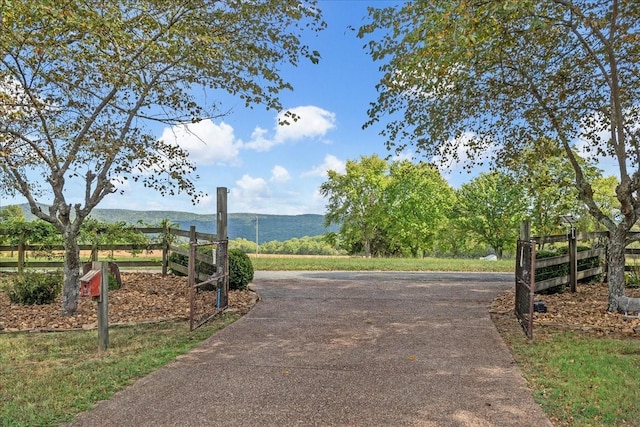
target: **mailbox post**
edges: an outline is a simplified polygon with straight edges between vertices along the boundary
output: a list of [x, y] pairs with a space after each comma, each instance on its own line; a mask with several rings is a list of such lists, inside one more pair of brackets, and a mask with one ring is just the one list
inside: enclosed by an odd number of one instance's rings
[[94, 261], [92, 264], [92, 269], [80, 278], [80, 295], [83, 297], [90, 297], [97, 302], [98, 332], [99, 351], [107, 351], [109, 343], [108, 318], [108, 278], [109, 272], [108, 267], [108, 263]]

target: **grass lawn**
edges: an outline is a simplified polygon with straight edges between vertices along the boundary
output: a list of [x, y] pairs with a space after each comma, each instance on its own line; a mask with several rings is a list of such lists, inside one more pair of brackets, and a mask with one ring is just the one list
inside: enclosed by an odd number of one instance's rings
[[237, 319], [237, 315], [224, 315], [191, 333], [187, 322], [172, 322], [111, 329], [109, 334], [110, 342], [109, 350], [102, 353], [98, 351], [97, 331], [45, 333], [20, 333], [0, 334], [0, 426], [54, 426], [70, 420], [74, 415], [90, 408], [96, 402], [104, 399], [191, 349], [220, 329]]
[[640, 339], [622, 339], [602, 338], [571, 332], [557, 332], [540, 334], [531, 341], [527, 340], [521, 330], [501, 333], [510, 348], [537, 401], [552, 420], [555, 426], [640, 426]]
[[355, 271], [359, 270], [380, 271], [459, 271], [482, 272], [514, 272], [515, 260], [485, 261], [487, 260], [461, 258], [453, 259], [428, 257], [424, 258], [385, 258], [333, 257], [314, 256], [300, 257], [294, 256], [250, 255], [253, 266], [257, 270], [294, 270], [317, 271]]

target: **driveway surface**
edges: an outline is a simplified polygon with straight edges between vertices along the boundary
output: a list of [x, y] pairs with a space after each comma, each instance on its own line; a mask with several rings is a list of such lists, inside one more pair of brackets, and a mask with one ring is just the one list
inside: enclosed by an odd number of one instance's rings
[[535, 402], [509, 352], [490, 320], [488, 307], [495, 296], [513, 284], [513, 274], [370, 272], [256, 272], [253, 286], [262, 299], [247, 315], [210, 338], [195, 350], [144, 378], [75, 419], [73, 426], [525, 426], [551, 426], [550, 422]]

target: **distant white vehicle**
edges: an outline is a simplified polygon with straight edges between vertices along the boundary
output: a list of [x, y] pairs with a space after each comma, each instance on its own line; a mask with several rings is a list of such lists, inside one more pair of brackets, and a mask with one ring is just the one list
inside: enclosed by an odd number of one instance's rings
[[497, 256], [493, 254], [482, 257], [479, 258], [482, 260], [493, 261], [497, 261]]

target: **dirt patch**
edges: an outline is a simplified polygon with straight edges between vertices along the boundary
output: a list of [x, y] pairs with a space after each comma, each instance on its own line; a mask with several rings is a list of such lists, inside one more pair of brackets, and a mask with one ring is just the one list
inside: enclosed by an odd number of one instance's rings
[[[535, 301], [543, 301], [547, 308], [547, 313], [534, 313], [534, 336], [542, 333], [560, 330], [574, 330], [601, 336], [618, 336], [640, 338], [640, 317], [635, 316], [625, 316], [619, 313], [611, 313], [607, 311], [608, 289], [606, 284], [591, 284], [589, 285], [578, 285], [577, 292], [573, 293], [568, 291], [551, 295], [536, 295]], [[517, 321], [514, 312], [514, 304], [515, 298], [514, 291], [512, 288], [495, 299], [490, 309], [492, 317], [498, 328], [505, 327]], [[625, 293], [629, 296], [640, 296], [640, 289], [627, 289]]]
[[[189, 320], [189, 300], [187, 277], [164, 276], [158, 273], [122, 273], [123, 285], [121, 289], [109, 291], [109, 323], [113, 325], [163, 321], [168, 320]], [[0, 331], [43, 330], [51, 331], [77, 329], [92, 329], [97, 327], [97, 316], [96, 303], [90, 298], [81, 298], [77, 314], [73, 316], [64, 316], [60, 314], [61, 301], [60, 296], [53, 304], [27, 306], [11, 304], [5, 292], [0, 292]], [[255, 293], [250, 291], [230, 291], [228, 309], [245, 314], [253, 305], [256, 299]], [[215, 302], [215, 292], [203, 292], [198, 301], [198, 306], [208, 303], [207, 310], [212, 312]]]

